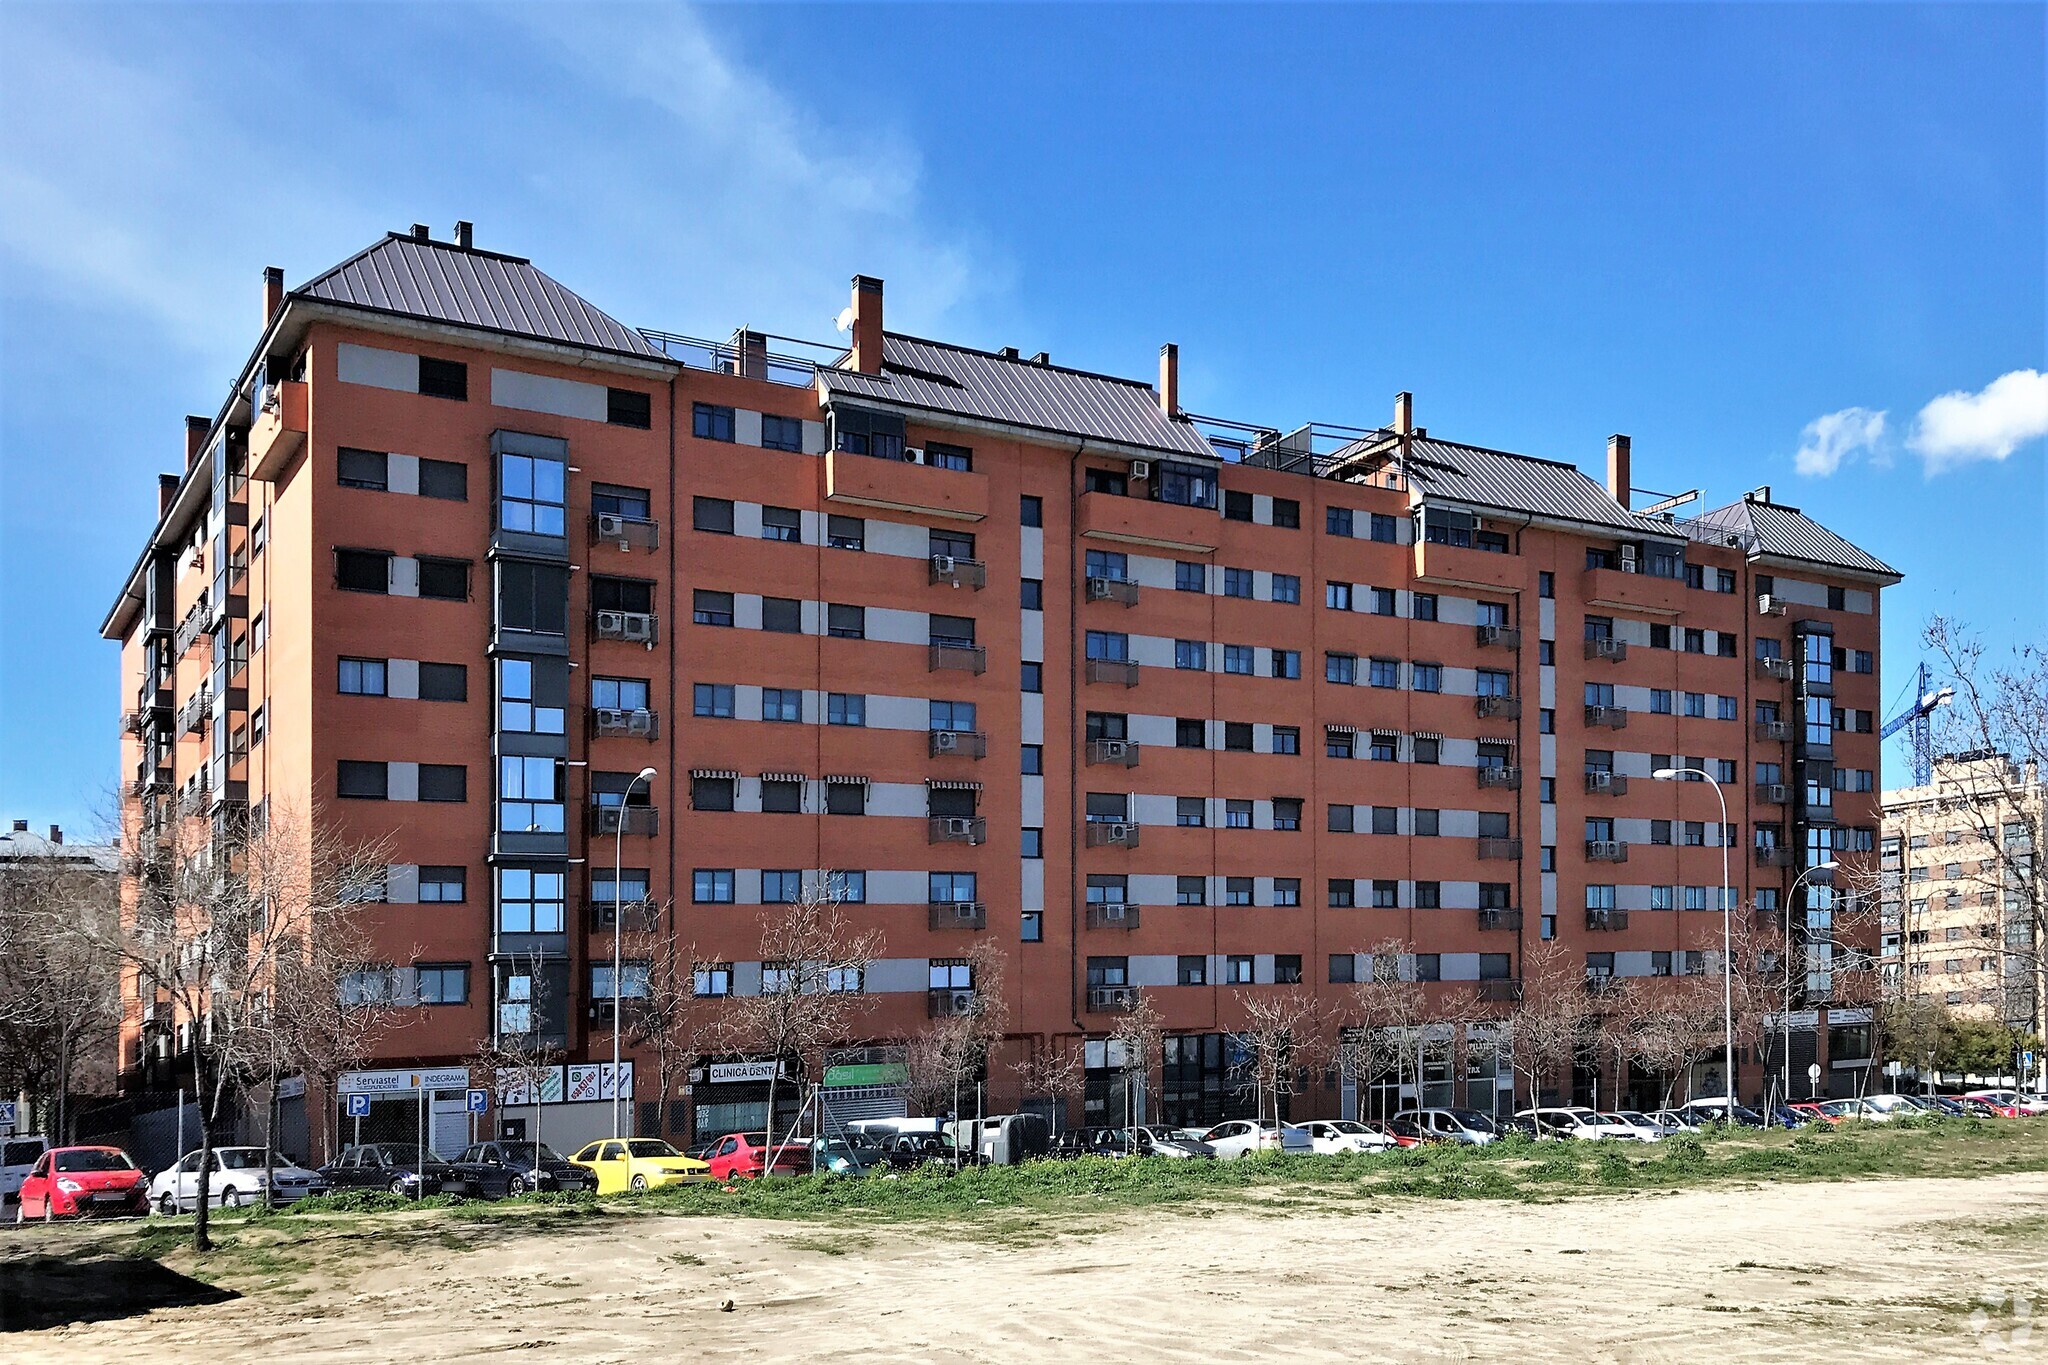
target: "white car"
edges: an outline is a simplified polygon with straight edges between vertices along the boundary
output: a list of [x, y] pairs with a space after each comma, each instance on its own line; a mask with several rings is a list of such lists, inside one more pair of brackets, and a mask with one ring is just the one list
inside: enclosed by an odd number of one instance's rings
[[1864, 1096], [1866, 1111], [1863, 1116], [1867, 1118], [1889, 1118], [1905, 1115], [1919, 1115], [1929, 1113], [1932, 1107], [1924, 1104], [1916, 1097], [1900, 1094], [1879, 1094]]
[[1612, 1111], [1596, 1115], [1609, 1128], [1620, 1128], [1625, 1132], [1609, 1134], [1645, 1142], [1661, 1141], [1666, 1134], [1662, 1127], [1644, 1115], [1627, 1111]]
[[1242, 1119], [1226, 1121], [1210, 1128], [1201, 1139], [1211, 1146], [1217, 1159], [1226, 1160], [1244, 1157], [1256, 1150], [1280, 1152], [1290, 1155], [1304, 1155], [1313, 1153], [1312, 1139], [1304, 1128], [1292, 1124], [1258, 1123]]
[[1429, 1139], [1467, 1145], [1485, 1145], [1497, 1140], [1499, 1133], [1490, 1116], [1475, 1110], [1444, 1107], [1434, 1107], [1417, 1110], [1404, 1110], [1395, 1114], [1392, 1122], [1397, 1125], [1411, 1125], [1415, 1131]]
[[1355, 1152], [1383, 1152], [1396, 1146], [1392, 1138], [1361, 1123], [1349, 1120], [1316, 1120], [1300, 1125], [1309, 1133], [1313, 1153], [1331, 1155]]
[[[327, 1193], [328, 1183], [319, 1172], [299, 1166], [283, 1153], [273, 1153], [274, 1165], [266, 1174], [263, 1147], [227, 1147], [215, 1149], [208, 1185], [208, 1203], [223, 1209], [262, 1202], [267, 1197], [271, 1204], [287, 1204], [309, 1195]], [[157, 1175], [148, 1188], [149, 1202], [159, 1213], [168, 1216], [196, 1209], [201, 1153], [196, 1150]]]
[[50, 1145], [43, 1135], [24, 1134], [0, 1140], [0, 1208], [18, 1202], [21, 1186], [33, 1167]]
[[1541, 1108], [1521, 1111], [1516, 1116], [1533, 1119], [1541, 1133], [1551, 1137], [1573, 1140], [1597, 1140], [1613, 1138], [1633, 1140], [1638, 1136], [1632, 1127], [1606, 1117], [1589, 1108], [1574, 1106]]

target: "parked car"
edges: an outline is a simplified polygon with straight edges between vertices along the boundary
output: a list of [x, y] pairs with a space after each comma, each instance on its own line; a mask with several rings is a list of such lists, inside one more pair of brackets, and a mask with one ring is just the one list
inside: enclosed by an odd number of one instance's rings
[[1013, 1113], [954, 1121], [946, 1130], [963, 1149], [973, 1150], [990, 1165], [1015, 1165], [1046, 1154], [1051, 1144], [1050, 1124], [1042, 1115], [1031, 1113]]
[[948, 1134], [928, 1131], [896, 1133], [883, 1144], [883, 1151], [892, 1168], [900, 1170], [911, 1169], [929, 1164], [960, 1165], [985, 1164], [985, 1159], [973, 1153], [959, 1151]]
[[17, 1202], [22, 1184], [35, 1164], [49, 1147], [48, 1139], [38, 1134], [26, 1134], [9, 1137], [0, 1142], [0, 1208]]
[[49, 1148], [33, 1163], [20, 1188], [16, 1209], [16, 1222], [53, 1217], [80, 1217], [107, 1214], [143, 1215], [148, 1212], [146, 1176], [123, 1150], [109, 1147], [77, 1146]]
[[538, 1191], [578, 1191], [597, 1188], [596, 1174], [567, 1160], [546, 1144], [522, 1141], [492, 1141], [472, 1145], [449, 1163], [461, 1177], [464, 1193], [472, 1197], [496, 1199]]
[[1476, 1110], [1445, 1108], [1425, 1108], [1400, 1111], [1392, 1121], [1397, 1125], [1409, 1123], [1427, 1137], [1440, 1141], [1468, 1145], [1484, 1145], [1497, 1140], [1498, 1131], [1490, 1117]]
[[877, 1145], [833, 1137], [814, 1137], [805, 1145], [811, 1170], [820, 1174], [862, 1176], [891, 1170], [886, 1155]]
[[1960, 1116], [1983, 1118], [1993, 1118], [2002, 1116], [1996, 1107], [1985, 1101], [1962, 1095], [1933, 1097], [1945, 1105], [1954, 1107], [1952, 1111]]
[[2002, 1117], [2015, 1118], [2028, 1116], [2035, 1111], [2028, 1107], [2018, 1092], [2002, 1089], [1981, 1089], [1967, 1093], [1966, 1097], [1991, 1106]]
[[1546, 1137], [1575, 1140], [1645, 1140], [1637, 1127], [1612, 1115], [1604, 1115], [1585, 1106], [1553, 1106], [1520, 1111], [1522, 1115], [1532, 1118]]
[[1832, 1122], [1837, 1123], [1847, 1120], [1883, 1121], [1891, 1116], [1871, 1107], [1866, 1100], [1860, 1097], [1848, 1097], [1818, 1102], [1817, 1109]]
[[1214, 1158], [1215, 1149], [1203, 1140], [1179, 1137], [1176, 1130], [1160, 1127], [1136, 1126], [1129, 1128], [1105, 1128], [1089, 1130], [1089, 1153], [1114, 1157], [1129, 1156], [1154, 1156], [1172, 1159]]
[[772, 1145], [766, 1132], [730, 1133], [714, 1147], [707, 1159], [711, 1178], [719, 1180], [759, 1178], [765, 1174], [798, 1175], [810, 1172], [810, 1163], [806, 1145], [802, 1140], [785, 1137]]
[[1496, 1121], [1498, 1127], [1504, 1137], [1512, 1133], [1533, 1140], [1539, 1139], [1545, 1136], [1544, 1132], [1532, 1117], [1520, 1113]]
[[1388, 1120], [1383, 1125], [1399, 1146], [1411, 1147], [1444, 1140], [1441, 1136], [1419, 1122], [1413, 1111], [1407, 1111]]
[[[208, 1179], [208, 1202], [225, 1209], [267, 1200], [271, 1205], [288, 1204], [306, 1196], [327, 1193], [328, 1182], [321, 1172], [301, 1166], [285, 1153], [273, 1153], [271, 1170], [265, 1172], [263, 1147], [229, 1147], [215, 1149]], [[158, 1174], [148, 1187], [147, 1196], [150, 1205], [165, 1216], [192, 1211], [197, 1205], [201, 1151], [191, 1152]]]
[[1666, 1136], [1661, 1127], [1642, 1115], [1623, 1111], [1605, 1111], [1595, 1115], [1609, 1131], [1607, 1136], [1646, 1142], [1659, 1142]]
[[1315, 1154], [1331, 1155], [1358, 1152], [1383, 1152], [1396, 1145], [1391, 1135], [1354, 1120], [1316, 1120], [1301, 1124], [1310, 1134], [1312, 1150]]
[[1646, 1111], [1625, 1110], [1616, 1112], [1622, 1117], [1637, 1125], [1654, 1130], [1661, 1137], [1670, 1136], [1685, 1130], [1675, 1123], [1670, 1123]]
[[459, 1193], [463, 1190], [463, 1179], [441, 1156], [410, 1143], [366, 1143], [347, 1148], [338, 1159], [317, 1172], [333, 1189], [384, 1189], [401, 1196], [418, 1197], [444, 1192]]
[[1793, 1112], [1801, 1117], [1804, 1122], [1831, 1124], [1839, 1121], [1837, 1116], [1824, 1109], [1819, 1102], [1810, 1101], [1793, 1103], [1787, 1106]]
[[1975, 1114], [1961, 1102], [1951, 1097], [1935, 1095], [1925, 1095], [1916, 1097], [1929, 1112], [1944, 1117], [1971, 1117]]
[[1702, 1124], [1697, 1115], [1674, 1109], [1663, 1109], [1651, 1112], [1650, 1117], [1664, 1127], [1679, 1132], [1697, 1132]]
[[708, 1162], [685, 1156], [665, 1140], [648, 1138], [605, 1139], [588, 1144], [570, 1158], [571, 1163], [592, 1172], [599, 1193], [639, 1192], [667, 1185], [710, 1178]]
[[1762, 1128], [1767, 1126], [1763, 1116], [1752, 1109], [1739, 1103], [1732, 1106], [1732, 1121], [1729, 1101], [1723, 1096], [1690, 1100], [1680, 1108], [1685, 1112], [1697, 1115], [1700, 1121], [1732, 1122], [1735, 1126], [1750, 1128]]
[[1213, 1148], [1217, 1159], [1232, 1159], [1244, 1157], [1255, 1151], [1274, 1152], [1290, 1155], [1309, 1155], [1314, 1151], [1308, 1131], [1296, 1125], [1236, 1119], [1222, 1122], [1207, 1131], [1201, 1139]]
[[1918, 1115], [1932, 1112], [1931, 1106], [1924, 1104], [1918, 1097], [1905, 1094], [1876, 1094], [1863, 1097], [1866, 1107], [1872, 1117], [1888, 1118]]

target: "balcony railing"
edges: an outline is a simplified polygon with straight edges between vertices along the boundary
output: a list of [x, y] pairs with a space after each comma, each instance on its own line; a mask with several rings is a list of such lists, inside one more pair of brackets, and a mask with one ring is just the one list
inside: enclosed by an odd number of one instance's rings
[[1086, 926], [1090, 929], [1137, 929], [1141, 922], [1141, 910], [1139, 906], [1125, 902], [1092, 902], [1086, 906]]
[[1134, 822], [1124, 821], [1092, 821], [1086, 825], [1086, 847], [1138, 847], [1141, 837], [1141, 826]]
[[659, 810], [653, 807], [597, 806], [591, 808], [590, 827], [592, 834], [604, 836], [615, 835], [651, 836], [659, 832]]
[[1521, 768], [1513, 765], [1490, 765], [1476, 767], [1477, 784], [1480, 789], [1519, 789], [1522, 782]]
[[1520, 719], [1522, 713], [1522, 701], [1520, 697], [1505, 695], [1483, 695], [1475, 698], [1475, 715], [1480, 718]]
[[1087, 989], [1087, 1007], [1090, 1012], [1120, 1012], [1130, 1010], [1135, 1002], [1135, 988], [1127, 985], [1117, 986], [1092, 986]]
[[1792, 681], [1796, 675], [1794, 660], [1779, 658], [1757, 658], [1755, 662], [1755, 675], [1761, 679], [1788, 682]]
[[1627, 728], [1629, 716], [1628, 708], [1617, 706], [1601, 706], [1589, 705], [1584, 707], [1584, 723], [1590, 727], [1603, 727], [1613, 729]]
[[1584, 658], [1588, 660], [1602, 660], [1618, 662], [1626, 658], [1628, 647], [1626, 640], [1607, 637], [1597, 637], [1584, 640]]
[[611, 545], [623, 552], [636, 548], [650, 550], [658, 548], [660, 543], [659, 521], [609, 513], [596, 513], [589, 518], [589, 543], [593, 546]]
[[1476, 928], [1481, 931], [1519, 930], [1523, 925], [1522, 912], [1519, 908], [1507, 908], [1487, 907], [1476, 910]]
[[181, 705], [178, 715], [177, 730], [182, 734], [199, 734], [204, 732], [210, 716], [212, 699], [210, 689], [203, 686]]
[[1133, 687], [1137, 685], [1139, 678], [1139, 666], [1133, 661], [1094, 658], [1086, 660], [1084, 674], [1086, 681], [1090, 683], [1105, 683]]
[[1584, 981], [1584, 989], [1589, 996], [1603, 996], [1608, 995], [1619, 989], [1616, 978], [1610, 973], [1588, 973]]
[[928, 646], [928, 671], [950, 670], [968, 672], [978, 675], [986, 672], [986, 648], [973, 644], [933, 642]]
[[1522, 982], [1516, 978], [1492, 978], [1479, 980], [1475, 984], [1476, 999], [1485, 1002], [1515, 1002], [1521, 998]]
[[1478, 858], [1482, 860], [1516, 860], [1522, 856], [1522, 840], [1516, 838], [1494, 837], [1481, 837], [1476, 840]]
[[987, 746], [986, 734], [978, 731], [940, 729], [930, 731], [927, 737], [930, 756], [964, 756], [978, 759], [985, 757]]
[[1628, 789], [1628, 778], [1624, 775], [1607, 772], [1586, 772], [1584, 776], [1584, 790], [1589, 794], [1619, 796], [1625, 794]]
[[1754, 787], [1755, 801], [1760, 804], [1785, 805], [1789, 798], [1790, 790], [1787, 784], [1760, 783]]
[[1610, 840], [1586, 840], [1585, 845], [1585, 859], [1591, 862], [1627, 862], [1629, 846], [1626, 841]]
[[928, 844], [954, 843], [980, 845], [986, 842], [986, 819], [982, 817], [936, 816], [928, 818]]
[[1768, 594], [1761, 594], [1757, 599], [1758, 615], [1783, 617], [1787, 614], [1787, 605], [1783, 598]]
[[1585, 913], [1585, 926], [1590, 931], [1618, 931], [1627, 929], [1629, 912], [1621, 909], [1587, 909]]
[[1097, 739], [1088, 741], [1086, 760], [1089, 765], [1103, 765], [1120, 766], [1128, 768], [1138, 766], [1141, 744], [1127, 739]]
[[1133, 580], [1111, 577], [1090, 576], [1086, 580], [1085, 590], [1088, 601], [1101, 601], [1116, 602], [1126, 606], [1136, 606], [1139, 596], [1139, 584]]
[[1509, 626], [1483, 624], [1476, 627], [1477, 644], [1482, 647], [1500, 647], [1510, 649], [1517, 649], [1521, 642], [1520, 631]]
[[979, 1005], [975, 991], [971, 988], [933, 988], [928, 990], [928, 1015], [933, 1018], [966, 1016], [978, 1013]]
[[936, 553], [930, 557], [929, 579], [932, 584], [950, 586], [955, 588], [966, 587], [979, 591], [986, 586], [987, 574], [985, 561]]
[[1789, 846], [1756, 846], [1754, 850], [1755, 865], [1759, 868], [1788, 868], [1798, 865], [1799, 849]]
[[609, 931], [617, 924], [626, 932], [652, 932], [660, 929], [661, 907], [657, 902], [642, 898], [627, 898], [618, 902], [609, 897], [594, 895], [585, 899], [590, 927], [597, 931]]
[[174, 635], [173, 657], [183, 657], [206, 632], [210, 618], [210, 605], [207, 595], [202, 592], [181, 621]]
[[652, 613], [600, 610], [592, 614], [592, 631], [595, 638], [601, 640], [614, 640], [641, 644], [651, 650], [659, 638], [658, 616]]
[[978, 901], [933, 901], [928, 904], [928, 925], [931, 930], [981, 930], [986, 928], [987, 920], [985, 904]]
[[621, 737], [655, 739], [659, 734], [659, 712], [644, 708], [631, 709], [595, 708], [591, 711], [594, 737]]

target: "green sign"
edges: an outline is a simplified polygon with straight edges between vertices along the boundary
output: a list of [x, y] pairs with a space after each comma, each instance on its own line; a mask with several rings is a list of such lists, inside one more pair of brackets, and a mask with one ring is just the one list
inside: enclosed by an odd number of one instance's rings
[[833, 1066], [826, 1069], [823, 1084], [828, 1087], [875, 1086], [901, 1084], [907, 1079], [907, 1067], [901, 1063], [880, 1063]]

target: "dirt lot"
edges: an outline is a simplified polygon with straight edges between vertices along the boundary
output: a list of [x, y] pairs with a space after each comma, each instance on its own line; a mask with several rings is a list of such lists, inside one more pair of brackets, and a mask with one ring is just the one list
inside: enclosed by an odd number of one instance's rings
[[[1983, 1358], [1985, 1334], [2001, 1334], [2027, 1354], [2048, 1348], [2048, 1320], [2028, 1342], [2011, 1296], [2048, 1304], [2048, 1174], [1922, 1179], [1769, 1185], [1578, 1198], [1547, 1204], [1392, 1199], [1360, 1205], [1281, 1195], [1211, 1211], [1123, 1213], [1098, 1226], [1076, 1213], [1006, 1215], [938, 1229], [675, 1217], [583, 1218], [552, 1229], [389, 1220], [272, 1247], [243, 1235], [205, 1271], [234, 1293], [222, 1301], [142, 1311], [127, 1306], [98, 1321], [0, 1333], [0, 1356], [12, 1362], [150, 1360], [464, 1360], [523, 1350], [550, 1361], [623, 1361], [682, 1357], [899, 1361], [1366, 1359], [1686, 1360], [1704, 1351], [1743, 1360]], [[16, 1306], [51, 1275], [134, 1276], [140, 1297], [210, 1296], [147, 1259], [79, 1264], [102, 1230], [9, 1230], [1, 1244]], [[35, 1270], [21, 1256], [38, 1248], [65, 1255]]]

